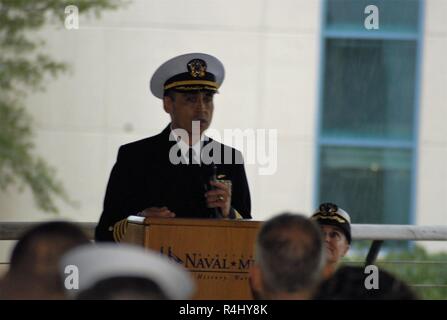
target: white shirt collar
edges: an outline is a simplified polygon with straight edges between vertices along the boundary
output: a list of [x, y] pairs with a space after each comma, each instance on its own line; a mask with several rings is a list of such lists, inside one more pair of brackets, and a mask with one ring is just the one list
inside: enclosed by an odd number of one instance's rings
[[[181, 154], [184, 159], [186, 159], [187, 152], [189, 151], [190, 147], [186, 142], [182, 140], [180, 136], [176, 134], [175, 130], [172, 129], [172, 125], [170, 125], [170, 130], [171, 128], [170, 134], [173, 138], [174, 141], [177, 141], [177, 145], [178, 145], [181, 151]], [[191, 146], [194, 152], [196, 163], [201, 163], [200, 159], [201, 149], [203, 145], [204, 140], [207, 138], [203, 133], [200, 138], [200, 141], [198, 141], [193, 145]]]

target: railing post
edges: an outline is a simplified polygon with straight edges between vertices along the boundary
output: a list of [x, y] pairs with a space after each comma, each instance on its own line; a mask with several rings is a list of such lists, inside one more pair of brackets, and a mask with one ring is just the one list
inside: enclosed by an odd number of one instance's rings
[[366, 258], [365, 265], [366, 266], [374, 264], [375, 261], [379, 253], [381, 247], [384, 241], [382, 240], [374, 240], [372, 243], [367, 256]]

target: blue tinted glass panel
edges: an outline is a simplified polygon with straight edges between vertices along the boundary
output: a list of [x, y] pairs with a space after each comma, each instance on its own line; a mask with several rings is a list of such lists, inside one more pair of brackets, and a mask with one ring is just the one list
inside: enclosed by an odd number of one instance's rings
[[326, 44], [326, 59], [324, 75], [322, 130], [322, 137], [348, 137], [394, 139], [410, 141], [413, 139], [413, 120], [414, 116], [416, 41], [359, 40], [344, 39], [327, 39]]
[[345, 209], [351, 214], [353, 223], [362, 223], [409, 224], [409, 219], [411, 184], [411, 160], [412, 152], [403, 150], [372, 148], [355, 148], [323, 146], [320, 149], [320, 173], [319, 202], [333, 202]]
[[332, 30], [352, 32], [372, 32], [365, 28], [364, 24], [365, 18], [370, 14], [365, 14], [365, 8], [369, 5], [373, 5], [377, 6], [379, 14], [379, 30], [374, 30], [373, 32], [387, 33], [388, 32], [395, 32], [407, 34], [417, 33], [418, 27], [418, 20], [419, 0], [327, 0], [326, 23], [326, 30], [332, 31]]

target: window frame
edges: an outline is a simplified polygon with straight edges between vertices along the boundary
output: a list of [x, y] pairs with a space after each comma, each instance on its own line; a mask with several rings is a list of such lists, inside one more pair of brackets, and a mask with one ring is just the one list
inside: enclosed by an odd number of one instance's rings
[[[408, 220], [410, 224], [416, 224], [417, 188], [418, 158], [419, 146], [419, 138], [421, 79], [421, 75], [424, 25], [425, 23], [425, 0], [418, 0], [418, 24], [416, 33], [402, 32], [380, 32], [373, 30], [366, 32], [339, 30], [329, 30], [326, 21], [326, 15], [328, 7], [328, 0], [320, 0], [320, 45], [318, 78], [317, 107], [315, 133], [316, 140], [314, 152], [314, 186], [312, 203], [314, 208], [318, 207], [319, 203], [320, 186], [321, 148], [327, 146], [340, 146], [370, 148], [390, 148], [411, 150], [411, 171], [410, 175], [411, 179], [410, 194], [410, 210]], [[408, 141], [393, 139], [365, 138], [360, 139], [338, 138], [332, 138], [324, 137], [322, 133], [323, 108], [326, 60], [326, 39], [385, 40], [392, 41], [407, 40], [416, 41], [415, 78], [415, 90], [413, 110], [413, 132], [412, 139]]]

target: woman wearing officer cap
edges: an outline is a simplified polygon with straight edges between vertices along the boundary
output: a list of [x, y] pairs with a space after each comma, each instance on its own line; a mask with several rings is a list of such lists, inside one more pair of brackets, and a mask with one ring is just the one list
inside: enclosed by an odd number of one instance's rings
[[351, 230], [350, 225], [351, 221], [348, 213], [333, 203], [322, 203], [316, 212], [312, 215], [311, 219], [315, 221], [320, 225], [323, 235], [326, 247], [326, 265], [323, 272], [323, 277], [326, 279], [330, 277], [336, 270], [342, 257], [346, 255], [350, 247], [351, 241]]

